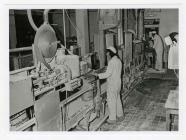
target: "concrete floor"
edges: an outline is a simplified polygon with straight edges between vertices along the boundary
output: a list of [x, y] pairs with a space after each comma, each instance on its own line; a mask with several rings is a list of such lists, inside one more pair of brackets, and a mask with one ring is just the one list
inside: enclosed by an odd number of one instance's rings
[[[167, 73], [148, 73], [144, 76], [149, 77], [143, 81], [132, 91], [126, 100], [124, 104], [124, 113], [125, 119], [121, 122], [119, 122], [113, 125], [110, 125], [106, 123], [101, 127], [102, 132], [103, 131], [166, 131], [166, 111], [164, 106], [167, 98], [168, 96], [169, 90], [174, 89], [178, 86], [178, 83], [173, 71], [167, 71]], [[176, 116], [175, 119], [176, 125], [174, 126], [174, 130], [178, 130], [178, 116]]]

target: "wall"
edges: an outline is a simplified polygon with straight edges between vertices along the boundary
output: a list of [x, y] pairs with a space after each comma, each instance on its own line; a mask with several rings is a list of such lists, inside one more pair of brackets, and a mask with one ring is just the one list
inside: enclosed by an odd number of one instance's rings
[[89, 20], [89, 28], [90, 38], [90, 42], [93, 42], [94, 34], [97, 34], [98, 32], [99, 27], [98, 22], [98, 14], [97, 10], [88, 10]]
[[162, 37], [164, 37], [168, 35], [169, 33], [174, 32], [178, 32], [178, 9], [166, 9], [162, 10], [162, 11], [160, 15], [160, 19], [159, 32]]
[[[160, 18], [159, 33], [161, 36], [163, 38], [170, 34], [172, 32], [178, 32], [178, 24], [179, 26], [178, 22], [179, 24], [178, 19], [179, 15], [178, 14], [178, 9], [166, 9], [162, 10], [162, 11], [160, 15]], [[169, 47], [165, 45], [164, 46], [164, 62], [168, 62], [168, 55]]]

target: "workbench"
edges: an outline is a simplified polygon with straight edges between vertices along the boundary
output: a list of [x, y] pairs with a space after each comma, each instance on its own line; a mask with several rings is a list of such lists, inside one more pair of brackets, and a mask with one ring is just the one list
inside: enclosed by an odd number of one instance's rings
[[176, 114], [177, 116], [179, 111], [178, 100], [178, 90], [170, 90], [167, 100], [165, 104], [166, 112], [166, 129], [167, 131], [171, 131], [172, 129], [173, 124], [174, 126], [174, 117]]

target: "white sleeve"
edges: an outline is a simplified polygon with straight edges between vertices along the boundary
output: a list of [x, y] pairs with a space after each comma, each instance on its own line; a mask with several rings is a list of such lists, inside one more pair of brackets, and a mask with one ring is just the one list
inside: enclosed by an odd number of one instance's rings
[[110, 77], [112, 73], [113, 67], [113, 62], [109, 62], [108, 65], [106, 72], [98, 74], [99, 78], [100, 79], [104, 79]]

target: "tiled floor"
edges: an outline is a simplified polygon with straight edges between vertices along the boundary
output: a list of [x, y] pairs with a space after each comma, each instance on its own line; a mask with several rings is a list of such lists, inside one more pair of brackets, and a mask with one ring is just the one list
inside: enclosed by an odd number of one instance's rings
[[[166, 131], [166, 112], [164, 106], [170, 89], [175, 89], [177, 85], [177, 81], [175, 76], [173, 72], [169, 71], [165, 74], [148, 74], [149, 79], [146, 79], [134, 89], [126, 100], [124, 104], [124, 111], [125, 119], [121, 122], [119, 122], [113, 125], [108, 125], [107, 123], [103, 124], [102, 128], [100, 129], [103, 131]], [[173, 128], [177, 129], [177, 126]], [[178, 119], [175, 121], [178, 122]]]

